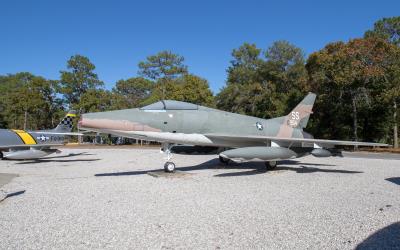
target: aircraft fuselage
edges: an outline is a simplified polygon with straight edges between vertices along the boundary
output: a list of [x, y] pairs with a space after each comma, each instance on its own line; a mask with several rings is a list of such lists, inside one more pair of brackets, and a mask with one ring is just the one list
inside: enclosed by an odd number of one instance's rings
[[227, 112], [205, 107], [199, 106], [197, 110], [154, 110], [132, 109], [85, 114], [79, 123], [82, 128], [105, 133], [109, 129], [113, 134], [124, 136], [129, 132], [129, 137], [141, 139], [172, 142], [183, 144], [208, 145], [232, 147], [238, 147], [252, 145], [266, 145], [266, 142], [255, 142], [235, 140], [211, 140], [203, 135], [215, 133], [234, 135], [247, 134], [245, 135], [263, 136], [302, 137], [310, 136], [308, 134], [299, 129], [288, 126], [281, 126], [284, 121], [285, 117], [281, 117], [268, 120], [234, 113]]

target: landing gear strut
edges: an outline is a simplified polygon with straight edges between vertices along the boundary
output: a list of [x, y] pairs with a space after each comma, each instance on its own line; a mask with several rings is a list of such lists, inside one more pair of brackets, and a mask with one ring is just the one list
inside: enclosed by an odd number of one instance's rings
[[163, 145], [162, 143], [161, 153], [164, 153], [165, 155], [165, 160], [167, 161], [164, 165], [164, 171], [168, 173], [171, 173], [175, 171], [175, 165], [172, 161], [171, 163], [170, 160], [172, 157], [171, 149], [173, 146], [173, 144], [168, 143], [164, 143]]
[[277, 166], [277, 161], [267, 161], [266, 160], [265, 165], [267, 171], [272, 170], [274, 170]]
[[222, 163], [227, 165], [228, 164], [230, 160], [222, 157], [223, 156], [219, 156], [219, 161]]

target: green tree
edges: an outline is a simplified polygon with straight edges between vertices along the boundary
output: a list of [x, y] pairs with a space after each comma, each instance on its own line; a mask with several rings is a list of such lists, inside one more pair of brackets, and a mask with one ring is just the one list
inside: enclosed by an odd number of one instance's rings
[[243, 85], [250, 84], [256, 82], [260, 82], [259, 69], [263, 61], [260, 57], [261, 53], [261, 49], [257, 48], [255, 44], [243, 43], [238, 49], [234, 49], [231, 54], [233, 58], [230, 62], [231, 64], [227, 70], [228, 76], [227, 82], [230, 84], [239, 84]]
[[127, 107], [131, 108], [140, 106], [142, 102], [150, 96], [153, 88], [154, 88], [154, 82], [149, 80], [142, 77], [135, 77], [125, 80], [119, 80], [116, 84], [115, 88], [113, 88], [113, 92], [121, 95], [124, 99]]
[[[353, 139], [358, 140], [361, 131], [363, 139], [382, 139], [386, 133], [384, 123], [387, 123], [385, 111], [377, 101], [380, 94], [387, 86], [384, 81], [385, 77], [388, 73], [386, 65], [386, 57], [390, 57], [392, 52], [393, 46], [381, 39], [376, 38], [356, 39], [352, 40], [347, 43], [340, 42], [328, 44], [325, 48], [310, 55], [307, 64], [307, 68], [310, 78], [311, 88], [320, 95], [317, 104], [319, 117], [317, 117], [320, 123], [317, 127], [322, 128], [330, 128], [334, 127], [339, 128], [352, 127]], [[370, 114], [377, 113], [381, 115], [375, 117]], [[337, 138], [343, 138], [343, 135]]]
[[[399, 92], [399, 79], [400, 75], [396, 65], [400, 58], [395, 59], [395, 63], [393, 63], [392, 57], [388, 58], [391, 62], [388, 63], [392, 69], [390, 74], [386, 79], [387, 83], [391, 86], [387, 91], [383, 92], [383, 97], [391, 103], [392, 103], [393, 130], [394, 145], [395, 149], [399, 147], [398, 138], [398, 105], [400, 93]], [[400, 17], [396, 16], [398, 17], [384, 18], [375, 22], [373, 30], [368, 30], [364, 35], [366, 38], [371, 37], [378, 37], [383, 39], [399, 47], [400, 47]]]
[[8, 127], [29, 129], [48, 128], [54, 125], [54, 121], [58, 118], [58, 114], [62, 107], [60, 99], [56, 97], [57, 81], [47, 80], [41, 77], [35, 76], [29, 73], [19, 73], [14, 75], [9, 75], [0, 79], [0, 90], [3, 97], [0, 102], [1, 111], [4, 122]]
[[184, 63], [184, 57], [173, 53], [170, 51], [162, 51], [153, 56], [148, 56], [145, 61], [140, 62], [138, 66], [139, 68], [139, 75], [152, 80], [156, 81], [161, 88], [161, 99], [165, 99], [168, 94], [168, 89], [173, 82], [173, 80], [187, 73], [188, 73], [187, 67]]
[[184, 57], [180, 56], [169, 51], [162, 51], [154, 55], [146, 57], [146, 61], [139, 62], [139, 74], [145, 77], [150, 79], [157, 80], [161, 78], [172, 79], [176, 78], [188, 72], [187, 70], [187, 66], [183, 64], [184, 60]]
[[217, 96], [217, 107], [229, 111], [267, 118], [283, 115], [295, 106], [306, 91], [307, 81], [307, 73], [305, 67], [304, 53], [298, 48], [285, 41], [277, 41], [263, 53], [263, 57], [260, 49], [254, 44], [245, 43], [237, 49], [233, 49], [231, 64], [227, 71], [228, 72], [227, 85], [220, 92]]
[[385, 75], [384, 79], [386, 87], [384, 89], [381, 93], [380, 97], [388, 103], [391, 107], [390, 111], [391, 111], [393, 130], [393, 144], [394, 148], [399, 148], [398, 135], [398, 125], [399, 121], [398, 112], [398, 104], [400, 100], [400, 47], [394, 47], [389, 55], [385, 58], [387, 67], [387, 72]]
[[265, 55], [266, 60], [261, 70], [261, 74], [266, 82], [270, 83], [270, 87], [274, 99], [273, 103], [277, 112], [273, 115], [285, 115], [297, 105], [302, 99], [307, 91], [309, 91], [307, 72], [305, 68], [305, 62], [304, 53], [301, 49], [286, 41], [276, 41], [266, 50]]
[[207, 80], [192, 74], [186, 74], [177, 80], [177, 86], [179, 86], [176, 92], [172, 94], [172, 99], [189, 102], [210, 107], [214, 107], [214, 97], [212, 92], [209, 87]]
[[383, 39], [397, 46], [400, 46], [400, 16], [396, 16], [398, 17], [384, 18], [374, 23], [374, 28], [371, 30], [366, 31], [364, 36], [367, 38], [374, 37], [382, 38]]
[[265, 52], [265, 56], [267, 60], [264, 66], [264, 77], [275, 83], [276, 87], [276, 91], [281, 92], [287, 93], [293, 90], [301, 90], [306, 88], [307, 78], [307, 72], [305, 68], [305, 63], [304, 54], [302, 50], [286, 41], [277, 41]]
[[95, 65], [91, 63], [88, 58], [80, 55], [74, 55], [69, 59], [67, 63], [67, 67], [68, 71], [60, 71], [61, 75], [60, 84], [61, 88], [60, 91], [64, 96], [69, 106], [74, 108], [78, 108], [80, 99], [81, 97], [86, 91], [96, 89], [103, 86], [103, 82], [99, 80], [97, 74], [93, 72], [95, 69]]
[[192, 74], [186, 74], [178, 78], [162, 83], [158, 82], [155, 86], [150, 97], [145, 101], [145, 105], [151, 103], [161, 99], [164, 89], [166, 94], [165, 99], [169, 99], [188, 102], [211, 107], [215, 107], [214, 98], [212, 92], [209, 87], [207, 80]]
[[230, 62], [231, 64], [227, 70], [228, 75], [227, 80], [227, 85], [221, 89], [220, 93], [216, 96], [217, 107], [224, 110], [245, 114], [255, 115], [259, 101], [255, 94], [256, 92], [258, 96], [262, 95], [265, 91], [260, 73], [260, 68], [264, 62], [261, 57], [261, 50], [254, 44], [245, 43], [237, 49], [234, 49], [231, 54], [233, 58]]
[[123, 96], [117, 93], [113, 93], [113, 92], [102, 89], [90, 89], [84, 93], [81, 97], [80, 104], [81, 110], [83, 113], [90, 112], [96, 112], [112, 110], [120, 109], [124, 108], [125, 103], [124, 102]]

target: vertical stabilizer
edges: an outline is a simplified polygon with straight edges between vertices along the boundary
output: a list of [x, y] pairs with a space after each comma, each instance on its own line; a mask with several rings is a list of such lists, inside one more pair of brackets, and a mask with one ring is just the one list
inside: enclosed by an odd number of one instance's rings
[[278, 118], [281, 123], [278, 133], [277, 132], [277, 137], [291, 138], [292, 137], [299, 137], [299, 129], [301, 132], [302, 136], [304, 136], [304, 132], [302, 131], [307, 125], [309, 118], [312, 113], [312, 110], [316, 97], [315, 93], [309, 93], [288, 115]]
[[313, 106], [316, 98], [316, 95], [313, 93], [308, 93], [308, 94], [291, 112], [287, 115], [285, 120], [286, 120], [288, 126], [295, 128], [305, 128], [307, 125], [309, 118], [312, 113]]
[[72, 110], [67, 113], [67, 114], [63, 119], [53, 131], [60, 132], [71, 132], [72, 130], [73, 125], [73, 121], [76, 117], [76, 111]]

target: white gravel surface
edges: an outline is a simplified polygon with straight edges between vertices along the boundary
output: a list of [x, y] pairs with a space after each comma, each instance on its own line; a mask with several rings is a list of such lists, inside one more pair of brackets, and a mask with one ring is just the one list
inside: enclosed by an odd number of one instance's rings
[[362, 248], [400, 248], [400, 160], [351, 158], [315, 158], [311, 156], [291, 161], [285, 161], [274, 172], [262, 172], [263, 164], [257, 163], [235, 164], [225, 167], [219, 163], [215, 156], [198, 156], [174, 155], [174, 161], [182, 172], [176, 178], [152, 177], [146, 171], [160, 169], [163, 164], [162, 155], [155, 149], [101, 149], [64, 149], [62, 154], [38, 161], [0, 161], [0, 173], [12, 173], [20, 175], [0, 189], [4, 193], [26, 190], [22, 194], [9, 197], [0, 203], [0, 249], [161, 249], [195, 249], [200, 248], [215, 249], [248, 248], [281, 249], [353, 249], [358, 246]]

